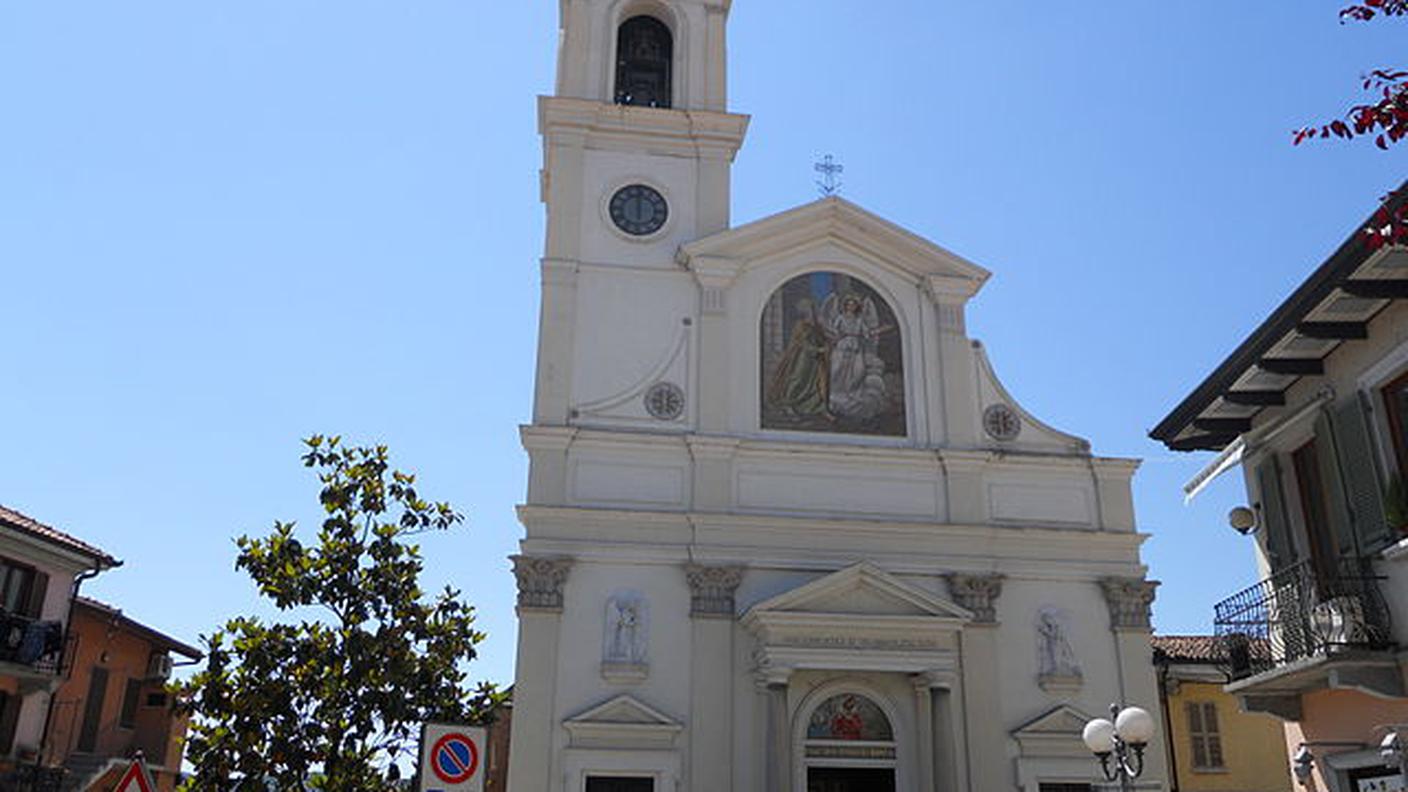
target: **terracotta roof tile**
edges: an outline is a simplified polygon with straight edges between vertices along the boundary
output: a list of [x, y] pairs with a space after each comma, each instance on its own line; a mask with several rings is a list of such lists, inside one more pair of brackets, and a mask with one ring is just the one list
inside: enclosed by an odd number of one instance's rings
[[122, 563], [102, 550], [19, 512], [0, 505], [0, 525], [32, 536], [42, 540], [91, 557], [106, 567], [118, 566]]
[[1165, 635], [1152, 637], [1152, 644], [1156, 654], [1161, 654], [1173, 662], [1198, 663], [1210, 663], [1218, 660], [1220, 655], [1215, 636], [1207, 635]]

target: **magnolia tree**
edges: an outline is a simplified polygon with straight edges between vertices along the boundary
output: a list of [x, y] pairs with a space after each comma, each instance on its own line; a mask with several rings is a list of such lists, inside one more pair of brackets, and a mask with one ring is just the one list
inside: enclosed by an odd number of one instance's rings
[[426, 531], [445, 531], [463, 520], [449, 504], [424, 501], [415, 488], [415, 476], [390, 468], [386, 447], [344, 447], [339, 438], [315, 436], [305, 441], [304, 465], [318, 472], [323, 520], [314, 537], [305, 545], [294, 523], [276, 522], [267, 538], [239, 537], [236, 567], [248, 573], [259, 590], [285, 617], [271, 623], [252, 616], [233, 618], [207, 638], [208, 662], [183, 688], [195, 716], [186, 752], [194, 771], [183, 790], [314, 789], [341, 792], [389, 789], [399, 778], [398, 762], [414, 754], [421, 722], [483, 723], [502, 696], [484, 682], [470, 690], [465, 665], [484, 636], [474, 628], [474, 611], [450, 587], [430, 597], [417, 584], [424, 563], [411, 537]]
[[[1378, 68], [1371, 70], [1363, 79], [1361, 88], [1372, 95], [1368, 101], [1351, 107], [1344, 116], [1322, 124], [1307, 126], [1293, 132], [1293, 143], [1298, 144], [1313, 139], [1371, 137], [1378, 148], [1386, 150], [1408, 136], [1408, 72], [1400, 68]], [[1364, 230], [1370, 248], [1375, 249], [1386, 244], [1408, 244], [1408, 200], [1397, 192], [1384, 197], [1381, 206]], [[1340, 21], [1369, 21], [1388, 17], [1408, 15], [1408, 0], [1367, 0], [1340, 10]]]

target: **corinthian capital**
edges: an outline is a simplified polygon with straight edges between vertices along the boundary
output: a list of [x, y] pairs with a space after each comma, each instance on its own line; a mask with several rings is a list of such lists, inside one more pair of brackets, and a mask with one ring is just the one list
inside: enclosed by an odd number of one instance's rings
[[735, 592], [741, 581], [744, 569], [740, 566], [709, 566], [690, 563], [685, 566], [686, 579], [691, 590], [691, 616], [707, 618], [733, 618], [735, 614]]
[[571, 558], [559, 557], [538, 557], [517, 555], [511, 557], [518, 586], [517, 604], [519, 609], [561, 612], [563, 605], [563, 587], [573, 562]]
[[973, 612], [975, 623], [996, 624], [996, 602], [1001, 593], [1004, 576], [1000, 574], [969, 574], [949, 573], [946, 577], [949, 587], [950, 594], [962, 607]]
[[1123, 578], [1112, 577], [1101, 579], [1100, 583], [1110, 611], [1112, 630], [1151, 630], [1150, 607], [1155, 598], [1155, 592], [1160, 582], [1146, 580], [1142, 578]]

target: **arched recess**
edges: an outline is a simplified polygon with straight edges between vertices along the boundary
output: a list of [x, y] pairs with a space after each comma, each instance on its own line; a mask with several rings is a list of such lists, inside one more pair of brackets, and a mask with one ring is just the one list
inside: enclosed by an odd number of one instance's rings
[[885, 696], [856, 680], [838, 680], [812, 691], [800, 704], [793, 726], [795, 788], [808, 789], [810, 775], [831, 773], [868, 775], [869, 779], [850, 778], [852, 783], [865, 781], [860, 788], [894, 789], [898, 779], [899, 747], [896, 731], [897, 714]]
[[760, 421], [762, 429], [905, 437], [907, 433], [904, 341], [901, 324], [887, 299], [866, 281], [852, 274], [834, 270], [814, 270], [795, 275], [780, 285], [762, 307], [759, 332], [760, 356]]
[[618, 104], [664, 108], [673, 107], [676, 45], [674, 31], [655, 14], [640, 12], [626, 17], [617, 27], [612, 99]]

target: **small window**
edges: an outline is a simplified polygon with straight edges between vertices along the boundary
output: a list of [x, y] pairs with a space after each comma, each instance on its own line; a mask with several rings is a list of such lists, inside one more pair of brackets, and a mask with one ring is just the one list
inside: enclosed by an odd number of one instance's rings
[[137, 679], [129, 679], [127, 682], [120, 712], [119, 725], [123, 728], [133, 728], [136, 720], [136, 712], [141, 696], [142, 681]]
[[33, 568], [5, 559], [0, 559], [0, 608], [7, 612], [28, 615], [37, 615], [39, 602], [31, 603], [32, 593], [34, 588], [35, 572]]
[[673, 45], [671, 31], [661, 21], [649, 16], [636, 16], [625, 21], [618, 30], [615, 99], [616, 104], [664, 108], [672, 107], [672, 76]]
[[1192, 750], [1192, 765], [1195, 770], [1224, 770], [1225, 766], [1221, 744], [1216, 705], [1212, 702], [1190, 702], [1186, 705], [1188, 720], [1188, 727]]
[[145, 699], [144, 706], [150, 708], [164, 708], [168, 706], [168, 695], [164, 692], [154, 692], [148, 694]]

